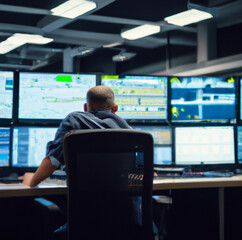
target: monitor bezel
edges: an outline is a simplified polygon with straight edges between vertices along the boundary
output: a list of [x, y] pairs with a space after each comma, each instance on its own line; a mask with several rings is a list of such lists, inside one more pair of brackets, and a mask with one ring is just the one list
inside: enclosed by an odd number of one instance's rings
[[13, 75], [13, 86], [12, 101], [12, 106], [11, 117], [9, 118], [0, 118], [0, 125], [5, 124], [6, 124], [13, 121], [14, 115], [14, 95], [17, 75], [16, 73], [18, 72], [11, 70], [0, 70], [0, 74], [2, 72], [11, 72]]
[[[11, 142], [10, 140], [11, 145], [10, 150], [10, 162], [9, 166], [13, 169], [17, 169], [22, 168], [26, 170], [27, 171], [34, 171], [40, 166], [19, 166], [13, 165], [13, 139], [14, 135], [13, 133], [15, 128], [41, 128], [39, 129], [44, 128], [56, 128], [57, 131], [58, 127], [59, 126], [51, 126], [35, 125], [16, 125], [11, 127]], [[41, 161], [44, 159], [39, 160]], [[53, 138], [52, 140], [54, 140]]]
[[168, 76], [155, 75], [143, 74], [101, 74], [100, 79], [100, 85], [102, 85], [102, 76], [106, 75], [115, 76], [119, 76], [119, 78], [125, 78], [126, 76], [135, 77], [154, 77], [167, 78], [167, 101], [166, 108], [167, 106], [166, 118], [162, 119], [130, 119], [122, 118], [130, 124], [157, 124], [166, 125], [170, 118], [169, 99], [170, 90], [169, 89], [169, 81]]
[[[173, 136], [172, 132], [173, 130], [171, 126], [169, 125], [147, 124], [133, 124], [129, 126], [134, 127], [134, 126], [141, 127], [152, 127], [150, 128], [154, 127], [167, 128], [170, 130], [171, 138], [171, 143], [169, 144], [154, 144], [154, 147], [159, 147], [163, 148], [164, 146], [164, 148], [169, 147], [171, 150], [171, 163], [167, 164], [157, 164], [153, 163], [153, 166], [156, 167], [172, 167], [170, 166], [174, 165], [173, 156], [173, 143], [172, 134]], [[134, 130], [140, 130], [135, 128], [134, 128]], [[140, 131], [142, 131], [141, 129]]]
[[[168, 77], [169, 81], [170, 91], [170, 97], [169, 101], [170, 105], [170, 122], [175, 125], [181, 125], [179, 124], [188, 125], [192, 124], [201, 125], [207, 125], [211, 124], [216, 125], [226, 125], [224, 124], [236, 125], [238, 121], [238, 90], [237, 92], [238, 86], [238, 77], [236, 76], [209, 76], [205, 75], [207, 76], [170, 76]], [[193, 77], [208, 78], [212, 77], [217, 78], [229, 78], [233, 77], [235, 81], [234, 83], [235, 95], [235, 102], [234, 106], [235, 114], [235, 118], [233, 119], [223, 119], [219, 120], [214, 119], [210, 120], [211, 119], [197, 120], [190, 120], [192, 121], [186, 120], [176, 120], [172, 119], [172, 112], [171, 114], [172, 106], [172, 102], [171, 104], [172, 98], [172, 88], [170, 80], [175, 77], [180, 78], [189, 78]]]
[[[230, 124], [216, 125], [212, 124], [206, 125], [199, 125], [195, 124], [191, 125], [180, 125], [173, 126], [173, 150], [174, 156], [173, 154], [174, 165], [177, 167], [181, 167], [185, 168], [190, 169], [195, 172], [213, 171], [216, 170], [229, 170], [233, 171], [237, 168], [238, 164], [237, 158], [236, 155], [236, 143], [237, 145], [236, 138], [236, 133], [235, 126]], [[234, 149], [234, 163], [230, 163], [212, 164], [177, 164], [176, 161], [176, 135], [175, 137], [176, 132], [176, 128], [180, 128], [179, 127], [185, 128], [194, 127], [198, 128], [213, 127], [213, 128], [220, 127], [230, 127], [233, 129]]]
[[100, 81], [97, 73], [81, 73], [77, 72], [77, 73], [57, 72], [59, 73], [53, 72], [30, 72], [26, 71], [22, 72], [23, 71], [19, 72], [18, 81], [17, 83], [18, 87], [16, 95], [17, 95], [17, 105], [15, 110], [16, 122], [19, 123], [25, 124], [29, 124], [36, 125], [34, 124], [51, 125], [60, 124], [61, 122], [69, 113], [65, 116], [63, 118], [57, 119], [42, 119], [38, 118], [34, 119], [28, 118], [20, 118], [19, 115], [19, 103], [20, 85], [20, 75], [21, 73], [46, 74], [64, 74], [69, 75], [67, 74], [75, 75], [79, 75], [77, 74], [84, 75], [91, 75], [95, 76], [95, 86], [97, 86]]

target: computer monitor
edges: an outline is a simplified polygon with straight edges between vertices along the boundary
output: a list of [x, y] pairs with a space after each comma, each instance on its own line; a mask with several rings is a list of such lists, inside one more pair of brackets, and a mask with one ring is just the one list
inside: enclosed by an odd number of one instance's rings
[[170, 127], [156, 126], [133, 126], [132, 125], [133, 129], [143, 131], [150, 133], [153, 137], [154, 141], [154, 165], [159, 166], [159, 165], [163, 165], [172, 164], [172, 148], [171, 143], [172, 145], [171, 134], [171, 129]]
[[117, 75], [102, 75], [102, 84], [110, 87], [114, 91], [115, 95], [115, 101], [119, 108], [117, 112], [118, 115], [127, 120], [140, 121], [144, 122], [145, 121], [165, 121], [167, 118], [167, 77], [138, 76], [126, 76], [122, 78]]
[[242, 77], [240, 80], [240, 120], [242, 120]]
[[13, 127], [13, 135], [12, 158], [12, 167], [38, 167], [45, 156], [46, 152], [46, 145], [49, 141], [54, 140], [54, 138], [57, 128], [53, 127]]
[[72, 111], [83, 111], [83, 106], [86, 101], [86, 94], [88, 90], [96, 85], [96, 75], [86, 74], [41, 73], [31, 73], [21, 72], [19, 75], [20, 86], [19, 89], [19, 119], [62, 119]]
[[14, 76], [13, 72], [7, 71], [0, 71], [0, 119], [10, 119], [12, 118], [12, 114], [13, 96], [13, 90]]
[[236, 106], [235, 95], [235, 78], [201, 77], [170, 77], [171, 89], [171, 111], [172, 121], [195, 122], [199, 122], [203, 121], [210, 122], [225, 122], [236, 123]]
[[237, 152], [238, 151], [237, 155], [238, 159], [238, 163], [241, 164], [242, 164], [242, 126], [237, 126], [237, 150], [238, 148]]
[[231, 164], [235, 164], [234, 141], [234, 130], [233, 126], [209, 126], [204, 127], [202, 126], [196, 127], [175, 127], [175, 165], [208, 165]]
[[0, 127], [0, 167], [4, 167], [9, 166], [9, 161], [10, 137], [10, 128], [8, 127]]

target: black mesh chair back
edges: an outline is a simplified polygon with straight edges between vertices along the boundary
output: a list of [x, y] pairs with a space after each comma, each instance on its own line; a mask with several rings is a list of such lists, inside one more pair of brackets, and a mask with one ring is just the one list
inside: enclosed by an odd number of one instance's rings
[[64, 154], [68, 176], [68, 219], [69, 239], [113, 240], [130, 239], [145, 239], [149, 240], [153, 238], [152, 223], [152, 195], [153, 173], [153, 137], [149, 134], [133, 130], [121, 129], [102, 129], [100, 130], [79, 130], [73, 131], [67, 134], [64, 139]]

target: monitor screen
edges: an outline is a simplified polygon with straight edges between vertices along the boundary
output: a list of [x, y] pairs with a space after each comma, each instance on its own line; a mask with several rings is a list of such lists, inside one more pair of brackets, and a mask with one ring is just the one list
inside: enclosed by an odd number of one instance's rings
[[10, 128], [6, 127], [0, 127], [0, 167], [5, 166], [9, 166], [9, 158], [10, 140]]
[[172, 121], [184, 121], [193, 122], [200, 121], [223, 122], [228, 122], [235, 123], [236, 119], [235, 94], [235, 79], [231, 77], [231, 78], [203, 77], [170, 77], [171, 89], [171, 111]]
[[86, 101], [86, 94], [88, 90], [96, 85], [96, 75], [80, 74], [65, 74], [43, 73], [25, 73], [21, 72], [19, 78], [20, 83], [19, 94], [19, 119], [62, 119], [72, 111], [83, 111], [83, 106]]
[[175, 163], [178, 165], [187, 165], [220, 164], [235, 164], [234, 145], [234, 130], [232, 126], [218, 126], [214, 127], [175, 127]]
[[242, 120], [242, 77], [240, 80], [240, 120]]
[[127, 120], [141, 120], [145, 121], [152, 120], [163, 120], [167, 119], [167, 77], [136, 76], [126, 76], [123, 78], [121, 78], [117, 75], [113, 76], [107, 75], [102, 75], [102, 84], [110, 87], [114, 91], [115, 95], [115, 101], [118, 106], [117, 114], [123, 118]]
[[154, 165], [158, 165], [171, 164], [172, 162], [172, 148], [171, 143], [172, 145], [171, 136], [171, 128], [167, 127], [155, 126], [133, 126], [132, 125], [133, 129], [143, 131], [150, 133], [153, 137], [154, 141]]
[[0, 71], [0, 119], [10, 119], [12, 118], [12, 114], [13, 96], [13, 90], [14, 76], [13, 72], [10, 72]]
[[13, 135], [12, 158], [12, 165], [15, 167], [38, 167], [45, 156], [46, 152], [46, 145], [49, 141], [54, 140], [54, 138], [57, 128], [53, 127], [54, 128], [48, 127], [14, 127], [13, 131]]
[[242, 126], [238, 126], [237, 129], [237, 142], [238, 146], [237, 144], [238, 148], [238, 161], [241, 165], [242, 163]]

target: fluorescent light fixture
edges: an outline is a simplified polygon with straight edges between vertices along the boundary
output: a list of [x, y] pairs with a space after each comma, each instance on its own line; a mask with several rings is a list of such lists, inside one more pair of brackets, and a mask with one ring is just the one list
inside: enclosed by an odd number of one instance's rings
[[92, 1], [80, 0], [70, 0], [60, 5], [55, 8], [51, 9], [52, 15], [54, 15], [68, 18], [73, 19], [79, 16], [96, 8], [96, 3]]
[[134, 40], [148, 36], [156, 33], [160, 32], [160, 27], [161, 26], [157, 25], [146, 24], [123, 32], [121, 33], [121, 37], [130, 40]]
[[16, 33], [4, 41], [0, 43], [0, 54], [4, 54], [11, 51], [16, 48], [27, 43], [38, 44], [46, 44], [52, 41], [53, 41], [53, 39], [44, 37], [40, 35], [24, 34]]
[[115, 42], [110, 44], [104, 45], [103, 44], [103, 48], [110, 48], [121, 45], [123, 44], [120, 42]]
[[203, 21], [201, 20], [209, 19], [213, 17], [210, 13], [194, 9], [191, 9], [168, 17], [164, 19], [166, 21], [171, 24], [177, 25], [179, 26], [183, 26], [198, 22]]
[[26, 43], [41, 44], [46, 44], [53, 41], [53, 39], [51, 38], [47, 38], [40, 35], [24, 34], [17, 33], [12, 36], [13, 37], [15, 41], [21, 41]]
[[136, 56], [136, 53], [126, 52], [122, 52], [124, 53], [121, 53], [112, 57], [113, 62], [121, 62], [126, 61]]

